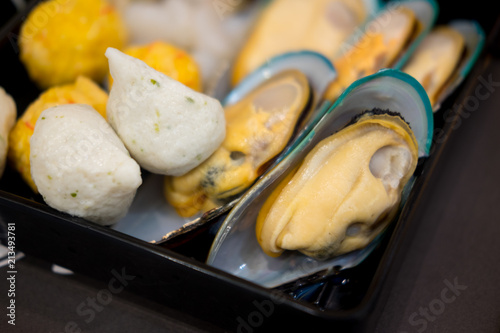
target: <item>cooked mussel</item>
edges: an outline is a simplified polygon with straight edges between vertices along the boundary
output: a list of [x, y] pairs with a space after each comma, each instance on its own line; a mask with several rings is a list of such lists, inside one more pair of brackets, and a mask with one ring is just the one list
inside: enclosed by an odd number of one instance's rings
[[484, 33], [477, 22], [462, 20], [460, 21], [454, 21], [446, 25], [441, 25], [433, 29], [425, 38], [402, 69], [405, 72], [411, 75], [419, 81], [425, 89], [427, 93], [435, 112], [439, 107], [440, 103], [447, 97], [468, 73], [482, 48], [484, 41]]
[[[303, 140], [278, 164], [252, 186], [230, 212], [219, 230], [210, 252], [207, 263], [213, 266], [266, 287], [275, 287], [318, 272], [352, 267], [360, 263], [376, 246], [388, 224], [396, 219], [405, 199], [400, 193], [408, 194], [414, 181], [412, 174], [418, 157], [427, 156], [432, 142], [433, 116], [429, 100], [422, 86], [411, 76], [396, 70], [386, 69], [356, 81], [345, 90], [334, 104]], [[273, 249], [277, 239], [280, 247], [289, 241], [287, 231], [299, 232], [298, 242], [288, 248], [303, 251], [306, 255], [298, 251], [284, 251], [280, 256], [274, 256], [289, 246]], [[344, 196], [346, 205], [336, 204], [345, 215], [336, 217], [328, 208], [335, 212], [335, 204], [328, 201]], [[331, 146], [339, 146], [341, 153], [333, 154], [331, 160], [326, 153]], [[374, 109], [382, 114], [359, 116], [365, 111]], [[279, 218], [268, 225], [266, 219], [269, 214]], [[292, 225], [286, 223], [294, 213], [298, 214]], [[335, 218], [321, 226], [321, 221], [329, 220], [328, 213]], [[263, 250], [259, 242], [268, 243]], [[299, 182], [294, 186], [294, 177], [298, 177]], [[359, 134], [367, 131], [368, 138]], [[335, 241], [326, 241], [329, 236]], [[284, 219], [279, 221], [281, 212]], [[372, 132], [372, 128], [382, 129]], [[329, 222], [340, 223], [335, 226]]]
[[333, 61], [335, 67], [338, 73], [338, 77], [330, 86], [326, 95], [327, 100], [335, 100], [353, 81], [374, 73], [383, 68], [399, 68], [406, 60], [420, 41], [428, 32], [432, 26], [437, 16], [437, 6], [433, 1], [421, 0], [408, 0], [406, 1], [390, 1], [378, 15], [367, 24], [361, 33], [352, 37], [352, 40], [347, 43], [351, 47], [344, 47], [342, 51]]
[[464, 39], [459, 32], [451, 28], [445, 26], [441, 26], [434, 29], [423, 41], [419, 46], [416, 51], [403, 70], [417, 79], [422, 85], [428, 94], [431, 104], [434, 104], [438, 94], [458, 64], [464, 49]]
[[256, 232], [259, 243], [266, 254], [274, 257], [286, 250], [297, 250], [316, 259], [326, 259], [360, 249], [366, 246], [383, 230], [396, 214], [403, 188], [415, 170], [418, 158], [418, 145], [411, 129], [398, 114], [380, 110], [373, 110], [364, 114], [353, 124], [319, 142], [304, 159], [277, 187], [264, 204], [257, 219]]
[[206, 211], [229, 202], [233, 198], [251, 185], [264, 171], [266, 166], [285, 148], [291, 137], [301, 116], [308, 106], [311, 97], [311, 93], [307, 78], [304, 74], [296, 70], [283, 71], [255, 89], [238, 102], [225, 108], [225, 115], [227, 126], [225, 139], [222, 144], [210, 158], [193, 170], [182, 176], [165, 178], [165, 194], [168, 201], [177, 211], [182, 216], [191, 216], [200, 211]]
[[379, 1], [371, 0], [273, 0], [264, 9], [235, 61], [232, 72], [232, 84], [235, 85], [250, 73], [274, 56], [292, 51], [309, 50], [320, 53], [332, 60], [342, 45], [355, 30], [360, 25], [371, 15], [379, 9]]

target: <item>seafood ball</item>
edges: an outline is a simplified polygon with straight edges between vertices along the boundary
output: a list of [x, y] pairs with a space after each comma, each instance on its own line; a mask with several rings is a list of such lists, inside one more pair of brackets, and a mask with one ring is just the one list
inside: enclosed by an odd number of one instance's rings
[[189, 88], [177, 81], [155, 70], [140, 60], [127, 55], [110, 47], [105, 53], [109, 60], [110, 71], [114, 81], [109, 97], [107, 106], [108, 120], [132, 155], [144, 169], [154, 173], [179, 176], [186, 173], [203, 162], [219, 147], [225, 136], [225, 123], [224, 111], [219, 101]]
[[0, 87], [0, 177], [1, 177], [5, 168], [5, 164], [6, 160], [8, 145], [8, 136], [10, 131], [15, 124], [16, 114], [16, 105], [14, 101], [10, 95], [6, 93], [4, 89]]
[[[181, 49], [162, 41], [157, 41], [144, 45], [127, 47], [123, 52], [133, 57], [141, 60], [154, 69], [178, 81], [192, 89], [198, 91], [202, 90], [200, 70], [196, 62], [188, 53]], [[110, 83], [109, 85], [111, 88], [112, 82], [111, 75], [108, 79]]]
[[19, 172], [26, 183], [31, 187], [34, 192], [37, 192], [37, 188], [31, 177], [29, 156], [30, 154], [30, 139], [33, 133], [36, 122], [42, 112], [46, 109], [53, 106], [64, 104], [78, 103], [91, 105], [104, 117], [106, 114], [106, 105], [108, 97], [107, 93], [91, 80], [85, 77], [81, 76], [73, 83], [53, 87], [42, 93], [34, 102], [29, 105], [27, 109], [18, 120], [9, 135], [9, 141], [8, 158], [11, 165]]
[[97, 81], [103, 80], [108, 70], [107, 63], [104, 53], [108, 46], [122, 48], [126, 43], [126, 29], [117, 11], [104, 0], [72, 0], [68, 1], [51, 0], [40, 3], [30, 14], [21, 29], [19, 41], [20, 57], [33, 81], [43, 88], [74, 81], [81, 74]]
[[116, 222], [126, 214], [138, 188], [142, 183], [140, 167], [131, 157], [121, 141], [103, 117], [92, 107], [82, 104], [56, 106], [43, 111], [35, 126], [35, 130], [31, 139], [31, 150], [30, 157], [32, 177], [39, 191], [48, 205], [58, 210], [104, 225], [109, 225]]

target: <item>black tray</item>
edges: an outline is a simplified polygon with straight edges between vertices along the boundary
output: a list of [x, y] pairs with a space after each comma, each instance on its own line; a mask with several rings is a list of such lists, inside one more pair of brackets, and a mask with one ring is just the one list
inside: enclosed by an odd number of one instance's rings
[[[295, 328], [297, 323], [306, 324], [312, 329], [324, 327], [336, 331], [370, 331], [375, 304], [385, 301], [380, 297], [382, 288], [390, 288], [384, 284], [390, 268], [400, 264], [393, 261], [396, 253], [403, 251], [411, 238], [411, 229], [418, 225], [418, 214], [421, 198], [425, 196], [428, 181], [453, 132], [454, 123], [460, 120], [460, 108], [451, 108], [455, 104], [461, 105], [468, 96], [472, 96], [476, 78], [483, 73], [487, 58], [497, 51], [493, 45], [498, 45], [497, 30], [492, 28], [497, 14], [480, 12], [483, 7], [476, 2], [474, 8], [452, 8], [453, 2], [440, 2], [441, 10], [437, 21], [445, 23], [454, 18], [476, 19], [483, 27], [490, 39], [484, 52], [465, 81], [440, 109], [453, 111], [449, 113], [439, 112], [435, 115], [436, 138], [429, 158], [421, 163], [417, 171], [419, 176], [397, 222], [393, 224], [380, 246], [358, 267], [340, 272], [320, 288], [315, 296], [318, 303], [297, 300], [278, 290], [269, 290], [205, 265], [202, 261], [212, 237], [206, 232], [199, 235], [200, 243], [187, 242], [169, 249], [142, 241], [108, 228], [66, 215], [48, 207], [39, 196], [35, 195], [13, 170], [8, 167], [0, 183], [0, 228], [6, 229], [7, 223], [16, 223], [16, 247], [29, 255], [38, 257], [107, 283], [118, 273], [135, 277], [127, 282], [126, 290], [144, 298], [213, 323], [217, 326], [231, 331], [282, 330]], [[26, 13], [19, 13], [3, 27], [0, 37], [0, 59], [5, 68], [0, 78], [0, 84], [16, 99], [19, 114], [40, 92], [29, 79], [19, 59], [16, 46], [18, 29]]]

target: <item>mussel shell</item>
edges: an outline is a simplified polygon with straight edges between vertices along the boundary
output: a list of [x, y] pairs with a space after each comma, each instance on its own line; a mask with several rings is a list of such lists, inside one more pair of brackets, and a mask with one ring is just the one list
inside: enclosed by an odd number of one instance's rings
[[[402, 51], [400, 56], [394, 61], [391, 67], [395, 69], [400, 69], [408, 60], [411, 55], [425, 36], [428, 34], [434, 25], [437, 19], [439, 11], [439, 4], [434, 0], [393, 0], [385, 3], [385, 5], [377, 7], [377, 10], [372, 12], [370, 19], [365, 22], [364, 25], [349, 37], [345, 44], [348, 46], [356, 46], [364, 35], [372, 33], [368, 28], [370, 26], [370, 22], [378, 16], [384, 16], [384, 21], [390, 19], [391, 11], [401, 6], [411, 9], [415, 15], [419, 25], [419, 29], [415, 31], [411, 38], [407, 43], [406, 49]], [[337, 59], [343, 56], [347, 50], [346, 48], [341, 48], [334, 59]]]
[[335, 266], [346, 268], [355, 266], [365, 259], [378, 244], [379, 236], [365, 248], [325, 261], [318, 261], [294, 251], [286, 252], [279, 257], [272, 258], [264, 254], [257, 241], [255, 234], [255, 225], [257, 216], [264, 202], [274, 189], [319, 141], [341, 129], [363, 111], [375, 108], [399, 112], [412, 128], [419, 144], [419, 154], [424, 157], [428, 154], [432, 140], [433, 120], [431, 105], [423, 87], [411, 76], [396, 70], [386, 69], [359, 80], [348, 87], [326, 114], [299, 145], [274, 168], [258, 181], [235, 206], [224, 221], [213, 243], [207, 262], [210, 265], [265, 287], [275, 287]]
[[224, 106], [236, 103], [265, 80], [266, 80], [282, 72], [295, 69], [306, 75], [312, 91], [311, 102], [307, 114], [303, 115], [301, 121], [297, 126], [296, 132], [285, 149], [276, 159], [274, 165], [282, 159], [297, 143], [301, 141], [310, 130], [326, 112], [330, 106], [330, 102], [323, 100], [323, 96], [330, 83], [336, 79], [337, 73], [331, 61], [319, 53], [305, 50], [304, 51], [290, 52], [273, 57], [255, 71], [250, 74], [233, 90], [225, 97], [222, 104]]
[[[233, 60], [233, 64], [227, 68], [224, 73], [219, 79], [216, 84], [208, 93], [215, 98], [221, 99], [225, 97], [232, 88], [231, 77], [237, 66], [238, 56]], [[362, 26], [368, 18], [376, 14], [383, 6], [383, 0], [338, 0], [341, 2], [355, 2], [364, 7], [365, 14], [359, 25]], [[297, 46], [288, 45], [288, 49], [284, 47], [281, 53], [277, 53], [273, 56], [263, 61], [261, 67], [263, 67], [271, 61], [287, 54], [299, 53], [303, 51], [308, 52], [307, 50], [314, 52], [318, 50], [313, 46], [301, 49]], [[319, 16], [324, 15], [329, 18], [328, 21], [334, 20], [328, 12], [316, 11], [316, 15]], [[263, 10], [265, 12], [268, 6], [272, 5], [272, 2], [278, 0], [265, 0]], [[333, 29], [338, 28], [338, 25], [342, 26], [342, 22], [332, 21], [334, 22], [330, 22]], [[266, 34], [274, 38], [279, 39], [280, 37], [276, 31]], [[321, 1], [309, 1], [308, 5], [314, 6], [321, 5]], [[285, 16], [290, 25], [294, 24], [293, 17]], [[333, 55], [327, 54], [322, 54], [326, 57], [329, 58]], [[322, 44], [329, 43], [326, 38]], [[247, 36], [247, 39], [251, 39], [251, 31], [249, 36]], [[243, 52], [244, 47], [238, 51]], [[265, 16], [265, 13], [261, 13], [261, 16]], [[254, 69], [254, 73], [258, 71], [258, 69]], [[257, 20], [256, 24], [262, 23]], [[246, 76], [242, 79], [245, 79], [249, 76]], [[315, 23], [309, 22], [310, 25]], [[330, 6], [329, 10], [333, 10]], [[323, 0], [323, 5], [326, 3]]]
[[[438, 6], [434, 0], [394, 0], [388, 2], [372, 19], [367, 21], [364, 27], [352, 35], [346, 43], [347, 47], [342, 48], [335, 58], [334, 63], [339, 73], [339, 79], [334, 81], [325, 94], [325, 99], [335, 101], [343, 90], [356, 79], [368, 75], [374, 74], [374, 71], [386, 68], [400, 69], [408, 60], [422, 41], [432, 28], [437, 18]], [[391, 23], [397, 24], [400, 20], [390, 21], [395, 17], [408, 16], [400, 11], [401, 7], [412, 12], [415, 20], [411, 30], [397, 38], [404, 38], [403, 40], [397, 39], [398, 43], [390, 46], [384, 43], [385, 52], [376, 54], [366, 45], [377, 40], [373, 39], [383, 33], [384, 39], [389, 38], [384, 34], [389, 34], [392, 29]], [[366, 65], [370, 62], [365, 63], [366, 58], [374, 62], [373, 67]], [[352, 58], [351, 53], [359, 55]], [[359, 54], [365, 56], [360, 59]], [[395, 16], [396, 10], [398, 14]]]
[[414, 13], [421, 26], [419, 31], [415, 35], [406, 49], [392, 67], [394, 69], [401, 69], [404, 65], [407, 62], [418, 46], [425, 37], [431, 30], [436, 22], [439, 11], [439, 7], [436, 1], [432, 0], [393, 0], [388, 3], [387, 6], [404, 6], [410, 8]]
[[476, 21], [468, 20], [454, 20], [449, 23], [449, 27], [459, 32], [464, 37], [465, 45], [465, 52], [462, 59], [443, 90], [442, 91], [433, 107], [433, 111], [436, 112], [440, 109], [441, 105], [456, 89], [468, 74], [477, 60], [484, 46], [485, 40], [485, 34], [483, 29]]
[[313, 97], [315, 105], [317, 105], [328, 84], [336, 78], [336, 72], [330, 60], [319, 53], [305, 50], [304, 51], [288, 52], [274, 57], [270, 59], [256, 70], [247, 76], [231, 91], [222, 99], [223, 106], [233, 104], [240, 100], [251, 91], [264, 81], [283, 71], [295, 69], [305, 74], [308, 78], [310, 86], [315, 93]]

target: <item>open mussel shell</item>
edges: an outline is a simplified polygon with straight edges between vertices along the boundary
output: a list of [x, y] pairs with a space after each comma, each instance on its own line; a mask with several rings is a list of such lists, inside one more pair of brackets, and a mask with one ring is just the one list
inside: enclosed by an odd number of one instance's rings
[[223, 100], [223, 105], [225, 106], [234, 104], [239, 101], [264, 81], [269, 79], [284, 71], [293, 70], [297, 70], [306, 75], [311, 89], [311, 99], [307, 114], [303, 115], [301, 120], [297, 127], [297, 131], [285, 151], [278, 158], [279, 161], [293, 145], [301, 140], [304, 136], [317, 122], [325, 113], [330, 105], [329, 101], [324, 101], [322, 98], [329, 84], [337, 78], [337, 72], [329, 59], [319, 53], [305, 50], [304, 51], [290, 52], [273, 57], [255, 71], [249, 75], [230, 92]]
[[[207, 260], [208, 264], [227, 272], [265, 287], [276, 287], [318, 273], [323, 279], [335, 270], [356, 266], [366, 258], [379, 243], [380, 235], [365, 248], [323, 261], [315, 260], [296, 251], [286, 251], [280, 256], [275, 258], [267, 256], [258, 244], [255, 233], [256, 219], [266, 199], [294, 167], [299, 164], [318, 142], [343, 128], [354, 118], [366, 110], [379, 109], [399, 112], [413, 130], [419, 145], [419, 156], [428, 156], [433, 132], [433, 115], [429, 100], [422, 86], [411, 76], [396, 70], [386, 69], [359, 80], [348, 87], [326, 114], [299, 145], [274, 168], [258, 181], [244, 196], [229, 213], [216, 236]], [[412, 181], [406, 185], [411, 187]]]
[[419, 24], [416, 28], [415, 32], [408, 44], [407, 48], [395, 62], [392, 68], [399, 69], [406, 63], [418, 46], [433, 27], [436, 21], [439, 11], [439, 7], [436, 1], [432, 0], [392, 0], [386, 6], [396, 8], [399, 6], [407, 7], [413, 11]]
[[[124, 233], [149, 242], [164, 246], [185, 241], [219, 221], [235, 204], [239, 200], [237, 198], [225, 204], [193, 217], [186, 218], [179, 216], [172, 206], [166, 203], [163, 191], [163, 177], [151, 174], [146, 177], [143, 185], [139, 189], [127, 215], [112, 228]], [[274, 161], [281, 159], [291, 150], [292, 145], [297, 144], [312, 126], [326, 111], [329, 105], [319, 107], [320, 99], [328, 84], [336, 77], [336, 73], [330, 61], [321, 55], [313, 52], [305, 51], [285, 54], [272, 59], [245, 79], [227, 95], [224, 101], [224, 106], [230, 105], [240, 102], [247, 96], [273, 78], [285, 75], [288, 71], [292, 77], [298, 72], [307, 79], [308, 89], [310, 93], [309, 100], [292, 137], [289, 141], [286, 148], [278, 155]]]
[[440, 109], [441, 104], [452, 94], [468, 74], [473, 66], [476, 62], [484, 46], [485, 40], [485, 34], [483, 29], [476, 21], [464, 20], [456, 20], [449, 23], [449, 27], [459, 32], [463, 36], [465, 44], [463, 55], [457, 67], [439, 95], [436, 102], [433, 106], [433, 111], [436, 112]]
[[[308, 51], [286, 53], [276, 57], [247, 77], [226, 97], [223, 103], [226, 111], [227, 131], [225, 140], [218, 151], [195, 170], [181, 177], [167, 179], [166, 194], [169, 201], [181, 214], [187, 216], [200, 209], [203, 216], [189, 224], [189, 231], [210, 221], [206, 217], [216, 217], [231, 208], [249, 186], [272, 166], [279, 162], [306, 134], [309, 130], [327, 110], [328, 105], [319, 106], [320, 98], [327, 86], [335, 77], [336, 73], [330, 61], [318, 53]], [[186, 234], [187, 230], [183, 228], [164, 236], [165, 241], [182, 234]], [[248, 138], [241, 138], [241, 133], [250, 133]]]
[[[389, 24], [394, 11], [401, 7], [409, 8], [412, 11], [417, 22], [409, 39], [404, 44], [404, 49], [400, 51], [400, 55], [396, 60], [391, 67], [398, 69], [406, 62], [423, 38], [427, 35], [434, 25], [437, 19], [439, 11], [439, 7], [436, 1], [432, 0], [394, 0], [386, 2], [383, 6], [379, 6], [376, 11], [373, 11], [370, 19], [365, 22], [363, 26], [350, 36], [344, 45], [358, 48], [362, 48], [366, 46], [358, 44], [365, 35], [372, 35], [384, 30], [385, 27]], [[348, 49], [344, 47], [339, 50], [335, 58], [337, 59], [343, 56]], [[373, 25], [374, 20], [378, 23]]]
[[351, 37], [344, 47], [340, 51], [332, 62], [338, 73], [338, 77], [328, 88], [325, 95], [325, 99], [335, 101], [345, 89], [355, 81], [361, 78], [375, 73], [384, 68], [390, 68], [399, 69], [408, 59], [422, 40], [428, 33], [436, 20], [438, 9], [437, 4], [431, 0], [405, 0], [401, 1], [391, 1], [379, 12]]
[[225, 95], [229, 87], [235, 85], [260, 66], [278, 55], [296, 51], [307, 50], [318, 52], [331, 60], [342, 45], [356, 29], [364, 23], [366, 19], [378, 11], [382, 6], [382, 0], [315, 0], [303, 1], [274, 0], [266, 1], [262, 11], [246, 38], [245, 42], [239, 50], [226, 74], [220, 79], [216, 88], [213, 93], [217, 96]]
[[298, 51], [285, 53], [274, 57], [270, 59], [256, 70], [250, 74], [222, 99], [224, 106], [234, 104], [240, 100], [264, 81], [283, 71], [290, 70], [297, 70], [303, 73], [307, 76], [311, 87], [315, 94], [316, 104], [329, 82], [335, 79], [336, 73], [330, 60], [317, 52], [309, 51]]
[[[254, 71], [245, 77], [236, 87], [232, 88], [228, 78], [221, 79], [210, 95], [222, 101], [224, 105], [234, 103], [245, 95], [263, 81], [282, 71], [290, 69], [295, 69], [303, 72], [308, 78], [313, 89], [325, 89], [324, 85], [324, 81], [328, 82], [336, 78], [336, 73], [330, 60], [323, 55], [317, 52], [305, 50], [299, 51], [291, 51], [277, 55], [269, 59]], [[226, 76], [230, 75], [228, 70]], [[323, 78], [322, 73], [326, 74]]]

